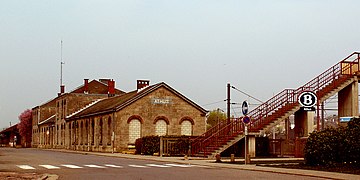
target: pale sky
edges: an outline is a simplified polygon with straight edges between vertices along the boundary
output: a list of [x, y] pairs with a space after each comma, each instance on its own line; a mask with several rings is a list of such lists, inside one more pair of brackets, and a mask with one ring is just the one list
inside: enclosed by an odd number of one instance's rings
[[[59, 91], [60, 79], [61, 41], [63, 39], [63, 60], [65, 60], [63, 81], [68, 92], [82, 84], [84, 78], [94, 79], [109, 78], [116, 80], [116, 87], [122, 90], [129, 91], [136, 89], [136, 79], [149, 79], [151, 84], [165, 82], [207, 110], [219, 108], [226, 110], [226, 102], [214, 103], [226, 99], [226, 86], [228, 82], [239, 89], [246, 92], [259, 99], [265, 101], [285, 88], [297, 88], [310, 80], [355, 51], [360, 51], [360, 0], [250, 0], [115, 0], [63, 0], [59, 1], [49, 0], [17, 0], [13, 1], [2, 1], [0, 7], [0, 73], [2, 81], [0, 91], [0, 128], [9, 127], [9, 122], [18, 123], [18, 115], [26, 109], [30, 109], [55, 97]], [[232, 89], [232, 102], [240, 102], [247, 100], [253, 103], [257, 102]], [[236, 105], [234, 115], [241, 115], [241, 110]]]

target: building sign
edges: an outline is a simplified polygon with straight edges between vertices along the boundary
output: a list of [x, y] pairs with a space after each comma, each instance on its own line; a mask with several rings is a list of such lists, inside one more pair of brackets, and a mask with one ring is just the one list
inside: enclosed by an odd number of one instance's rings
[[314, 106], [316, 105], [317, 101], [317, 97], [315, 93], [311, 91], [305, 91], [301, 93], [298, 97], [298, 101], [302, 107], [305, 111], [313, 111], [315, 110]]
[[151, 100], [152, 104], [172, 104], [172, 100], [169, 98], [152, 98]]

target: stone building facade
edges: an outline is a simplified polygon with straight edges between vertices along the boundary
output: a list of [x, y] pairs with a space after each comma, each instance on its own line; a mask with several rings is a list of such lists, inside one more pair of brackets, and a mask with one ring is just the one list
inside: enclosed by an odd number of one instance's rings
[[200, 135], [205, 132], [206, 123], [205, 118], [206, 110], [196, 104], [166, 84], [160, 83], [150, 86], [148, 81], [138, 81], [138, 86], [137, 90], [115, 97], [100, 100], [84, 109], [67, 117], [66, 124], [68, 131], [65, 135], [65, 141], [69, 141], [70, 143], [68, 148], [76, 150], [89, 151], [112, 152], [120, 152], [129, 148], [133, 147], [136, 139], [144, 136], [157, 135], [161, 136], [166, 135], [184, 135], [193, 136]]
[[32, 147], [45, 148], [65, 148], [69, 146], [66, 142], [64, 137], [65, 137], [66, 128], [65, 118], [69, 115], [78, 111], [90, 104], [97, 101], [97, 100], [119, 95], [124, 93], [124, 92], [115, 88], [115, 81], [108, 79], [93, 80], [90, 83], [88, 79], [84, 79], [84, 84], [80, 86], [74, 90], [68, 93], [63, 92], [66, 90], [62, 87], [60, 92], [57, 97], [39, 106], [34, 107], [32, 110], [33, 119], [32, 126]]

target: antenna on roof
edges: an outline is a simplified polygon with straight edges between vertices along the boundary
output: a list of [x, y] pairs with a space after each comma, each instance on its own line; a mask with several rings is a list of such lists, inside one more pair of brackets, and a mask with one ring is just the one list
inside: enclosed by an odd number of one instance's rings
[[66, 63], [64, 62], [63, 61], [63, 57], [62, 53], [63, 47], [63, 42], [61, 39], [61, 69], [60, 76], [61, 74], [60, 81], [60, 86], [63, 86], [63, 65]]

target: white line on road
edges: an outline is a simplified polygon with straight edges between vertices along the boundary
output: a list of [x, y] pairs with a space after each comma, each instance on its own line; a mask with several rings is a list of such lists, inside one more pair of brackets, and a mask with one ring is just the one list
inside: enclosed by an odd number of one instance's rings
[[162, 165], [156, 164], [155, 164], [145, 164], [148, 166], [153, 167], [157, 167], [166, 168], [171, 166]]
[[107, 167], [95, 165], [84, 165], [84, 166], [92, 168], [105, 168]]
[[35, 168], [28, 165], [17, 165], [19, 168], [28, 170], [33, 169], [31, 170], [35, 169]]
[[109, 164], [105, 164], [106, 167], [119, 168], [123, 168], [123, 166], [113, 165]]
[[138, 168], [147, 168], [149, 167], [138, 165], [129, 165], [127, 166]]
[[82, 168], [82, 167], [74, 165], [60, 165], [62, 166], [74, 169], [78, 169]]
[[180, 164], [165, 164], [166, 166], [179, 167], [192, 167], [192, 165]]
[[60, 167], [49, 165], [38, 165], [47, 169], [60, 169]]

